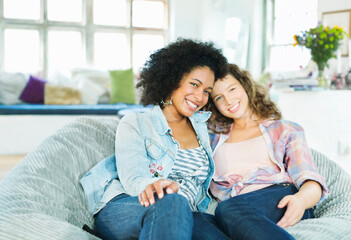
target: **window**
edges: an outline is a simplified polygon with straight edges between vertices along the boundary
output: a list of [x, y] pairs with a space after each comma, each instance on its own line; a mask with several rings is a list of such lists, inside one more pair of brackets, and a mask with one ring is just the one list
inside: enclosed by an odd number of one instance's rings
[[1, 0], [0, 10], [0, 35], [0, 70], [11, 72], [23, 72], [41, 75], [46, 78], [56, 71], [63, 73], [69, 73], [71, 69], [78, 67], [92, 67], [104, 70], [113, 69], [124, 69], [132, 67], [136, 73], [150, 54], [157, 49], [162, 47], [167, 43], [168, 29], [168, 0]]
[[309, 51], [298, 46], [294, 47], [293, 45], [294, 41], [293, 36], [301, 31], [317, 26], [317, 12], [318, 0], [311, 0], [307, 1], [301, 0], [272, 0], [268, 2], [267, 15], [272, 17], [272, 21], [267, 25], [272, 27], [271, 28], [268, 35], [268, 52], [267, 57], [269, 69], [273, 71], [294, 71], [306, 66], [310, 59], [310, 55]]

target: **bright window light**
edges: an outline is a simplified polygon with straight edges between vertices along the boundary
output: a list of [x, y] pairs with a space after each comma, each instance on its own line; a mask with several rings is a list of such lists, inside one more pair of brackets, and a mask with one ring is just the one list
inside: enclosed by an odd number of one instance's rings
[[133, 26], [135, 27], [156, 28], [163, 28], [165, 24], [164, 23], [165, 21], [164, 4], [163, 2], [153, 1], [133, 1]]
[[307, 30], [308, 29], [316, 26], [318, 19], [317, 12], [318, 0], [311, 0], [307, 1], [301, 0], [280, 0], [275, 2], [275, 20], [274, 22], [275, 26], [274, 30], [274, 35], [275, 43], [294, 43], [293, 35], [298, 33], [303, 30]]
[[137, 34], [133, 35], [133, 68], [135, 72], [139, 71], [141, 66], [143, 66], [145, 62], [154, 51], [163, 47], [165, 43], [164, 42], [164, 37], [161, 35], [154, 35], [140, 34]]
[[4, 34], [4, 70], [10, 72], [17, 72], [37, 73], [41, 70], [39, 56], [40, 52], [39, 47], [39, 30], [7, 29], [5, 29]]
[[4, 18], [22, 19], [35, 20], [39, 20], [40, 18], [40, 0], [3, 0], [3, 4]]
[[226, 19], [225, 28], [225, 39], [230, 41], [234, 42], [238, 41], [240, 32], [241, 30], [241, 19], [235, 17], [231, 17]]
[[94, 0], [94, 8], [93, 6], [94, 12], [94, 24], [101, 25], [125, 26], [126, 26], [127, 20], [127, 5], [126, 0]]
[[130, 49], [127, 40], [126, 34], [118, 33], [94, 33], [94, 65], [101, 69], [125, 69], [130, 67]]
[[295, 71], [299, 70], [304, 67], [309, 63], [310, 59], [310, 54], [308, 50], [306, 49], [299, 48], [289, 45], [287, 46], [277, 46], [273, 48], [272, 48], [270, 57], [271, 69], [271, 70], [280, 71]]
[[317, 14], [318, 0], [311, 0], [307, 1], [301, 0], [275, 0], [274, 25], [273, 41], [270, 50], [269, 69], [277, 71], [293, 71], [298, 70], [306, 66], [311, 58], [309, 51], [298, 46], [293, 47], [294, 40], [293, 36], [299, 32], [316, 26], [318, 17]]
[[50, 30], [48, 33], [48, 69], [49, 75], [55, 71], [61, 72], [65, 74], [69, 74], [71, 68], [80, 67], [84, 66], [85, 60], [84, 62], [85, 57], [84, 52], [82, 48], [82, 37], [80, 32], [76, 31], [62, 31]]
[[48, 20], [53, 21], [76, 22], [81, 22], [82, 20], [82, 0], [47, 0], [47, 4], [48, 12], [47, 14]]

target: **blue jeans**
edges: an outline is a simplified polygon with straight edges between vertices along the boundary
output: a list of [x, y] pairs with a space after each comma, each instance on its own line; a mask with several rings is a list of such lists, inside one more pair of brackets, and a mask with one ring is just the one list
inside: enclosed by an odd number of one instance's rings
[[[217, 207], [215, 213], [216, 218], [224, 233], [226, 233], [231, 239], [268, 240], [275, 240], [294, 239], [287, 231], [275, 224], [283, 217], [283, 216], [287, 208], [279, 209], [277, 206], [280, 200], [287, 195], [294, 195], [297, 191], [295, 186], [291, 184], [277, 184], [256, 191], [233, 197], [220, 203]], [[302, 219], [312, 218], [314, 217], [312, 208], [305, 211]]]
[[208, 213], [197, 212], [193, 212], [194, 224], [193, 231], [193, 235], [192, 239], [195, 240], [221, 240], [227, 239], [225, 240], [231, 239], [223, 233], [214, 215], [206, 214]]
[[214, 216], [208, 214], [196, 212], [192, 213], [187, 201], [184, 197], [178, 194], [167, 194], [161, 199], [156, 199], [156, 203], [146, 208], [140, 205], [137, 197], [131, 197], [125, 194], [120, 194], [113, 199], [96, 215], [95, 224], [95, 229], [96, 235], [105, 240], [114, 239], [183, 239], [197, 239], [201, 240], [210, 239], [229, 239], [219, 229]]

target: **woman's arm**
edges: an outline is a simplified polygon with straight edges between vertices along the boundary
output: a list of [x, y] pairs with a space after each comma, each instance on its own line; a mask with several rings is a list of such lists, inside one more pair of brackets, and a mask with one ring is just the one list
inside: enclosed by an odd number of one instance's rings
[[321, 188], [322, 186], [322, 195], [320, 198], [318, 203], [322, 202], [329, 194], [329, 190], [323, 177], [319, 174], [318, 169], [313, 160], [313, 158], [305, 136], [303, 128], [297, 124], [292, 123], [289, 128], [291, 128], [287, 137], [287, 143], [285, 147], [285, 157], [284, 162], [287, 166], [287, 171], [292, 180], [297, 188], [300, 189], [304, 183], [311, 180], [318, 183]]
[[281, 220], [276, 224], [283, 228], [293, 225], [300, 221], [306, 209], [314, 207], [319, 201], [322, 195], [322, 188], [320, 184], [311, 180], [304, 182], [304, 183], [296, 194], [292, 195], [285, 196], [279, 203], [277, 207], [282, 208], [286, 207], [287, 208], [285, 213]]
[[160, 179], [151, 176], [149, 167], [150, 161], [147, 156], [147, 153], [145, 145], [145, 138], [140, 133], [138, 126], [137, 114], [130, 114], [123, 118], [119, 123], [116, 134], [115, 149], [116, 165], [119, 179], [127, 194], [131, 196], [138, 196], [148, 185]]

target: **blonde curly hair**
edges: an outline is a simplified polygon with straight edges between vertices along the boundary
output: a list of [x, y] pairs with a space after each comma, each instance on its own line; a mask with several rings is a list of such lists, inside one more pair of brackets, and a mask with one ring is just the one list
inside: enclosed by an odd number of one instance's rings
[[[248, 71], [240, 69], [236, 64], [227, 64], [227, 75], [231, 75], [239, 81], [248, 96], [249, 103], [249, 107], [253, 115], [257, 116], [258, 118], [263, 120], [266, 119], [278, 120], [282, 118], [282, 115], [276, 104], [271, 100], [267, 88], [253, 80], [250, 73]], [[223, 115], [216, 108], [212, 98], [210, 98], [206, 110], [212, 111], [212, 115], [209, 121], [209, 128], [212, 132], [217, 133], [228, 133], [230, 129], [230, 125], [234, 122], [234, 120]], [[222, 79], [217, 80], [221, 81]]]

